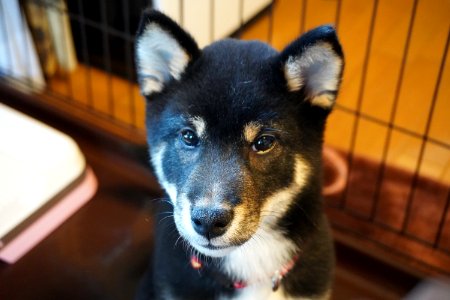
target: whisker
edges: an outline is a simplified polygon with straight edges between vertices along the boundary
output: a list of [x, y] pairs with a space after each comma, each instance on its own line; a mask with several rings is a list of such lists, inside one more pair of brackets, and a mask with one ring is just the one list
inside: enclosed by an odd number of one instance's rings
[[175, 249], [180, 239], [182, 239], [182, 238], [181, 234], [177, 239], [174, 244], [174, 247]]
[[171, 205], [173, 208], [173, 203], [167, 198], [154, 198], [150, 200], [152, 201], [150, 202], [162, 202], [167, 203]]
[[158, 224], [159, 224], [165, 220], [171, 220], [169, 219], [173, 217], [173, 214], [169, 214], [171, 215], [166, 216], [159, 220]]
[[157, 215], [172, 214], [173, 216], [173, 212], [172, 211], [169, 211], [165, 212], [161, 212], [157, 213]]

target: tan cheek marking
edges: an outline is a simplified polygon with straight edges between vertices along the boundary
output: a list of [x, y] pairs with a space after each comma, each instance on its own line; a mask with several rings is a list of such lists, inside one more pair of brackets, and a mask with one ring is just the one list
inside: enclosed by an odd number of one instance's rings
[[259, 196], [251, 177], [245, 170], [242, 176], [243, 188], [239, 195], [241, 199], [241, 203], [234, 208], [234, 218], [231, 226], [228, 231], [227, 238], [230, 241], [237, 243], [243, 242], [247, 240], [257, 231], [259, 223], [259, 207], [258, 202]]
[[[292, 202], [293, 197], [299, 194], [305, 185], [309, 176], [310, 172], [310, 168], [306, 161], [298, 154], [295, 159], [295, 163], [294, 176], [293, 182], [287, 187], [276, 192], [272, 195], [267, 198], [262, 207], [261, 212], [265, 211], [270, 212], [275, 216], [282, 216], [288, 209]], [[279, 218], [274, 218], [264, 217], [262, 213], [261, 220], [265, 223], [269, 224], [273, 224], [273, 222]]]

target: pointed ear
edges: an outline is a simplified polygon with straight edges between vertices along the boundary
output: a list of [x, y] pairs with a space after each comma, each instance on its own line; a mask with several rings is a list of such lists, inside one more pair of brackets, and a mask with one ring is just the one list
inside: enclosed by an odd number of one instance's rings
[[280, 55], [283, 64], [283, 68], [288, 90], [294, 92], [303, 90], [307, 100], [313, 105], [328, 109], [333, 107], [341, 79], [344, 62], [343, 54], [335, 30], [330, 26], [321, 26], [306, 33], [283, 50]]
[[194, 39], [177, 24], [164, 14], [154, 10], [146, 9], [142, 15], [138, 31], [136, 37], [135, 51], [137, 74], [141, 92], [145, 96], [149, 96], [154, 93], [162, 91], [168, 82], [172, 80], [179, 80], [187, 67], [190, 63], [200, 56], [200, 51]]

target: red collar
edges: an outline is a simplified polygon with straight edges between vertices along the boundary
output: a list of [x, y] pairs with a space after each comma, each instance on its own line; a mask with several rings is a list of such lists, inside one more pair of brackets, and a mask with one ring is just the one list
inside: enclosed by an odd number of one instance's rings
[[[286, 264], [279, 269], [274, 272], [271, 278], [272, 286], [272, 291], [276, 291], [279, 287], [283, 278], [291, 271], [297, 262], [300, 256], [296, 255]], [[198, 270], [203, 268], [203, 264], [197, 256], [193, 255], [190, 260], [191, 265], [193, 269]], [[236, 281], [232, 283], [232, 284], [235, 289], [240, 289], [244, 288], [248, 286], [247, 282], [243, 281]]]

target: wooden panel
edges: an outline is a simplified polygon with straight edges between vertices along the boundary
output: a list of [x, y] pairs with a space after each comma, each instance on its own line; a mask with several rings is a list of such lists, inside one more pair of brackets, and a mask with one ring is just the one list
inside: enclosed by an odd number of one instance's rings
[[[371, 172], [362, 172], [350, 164], [349, 180], [355, 183], [360, 182], [364, 182], [365, 189], [360, 188], [363, 185], [349, 185], [348, 187], [346, 203], [346, 208], [358, 214], [366, 217], [370, 217], [371, 211], [374, 204], [372, 202], [376, 189], [376, 181], [379, 168], [371, 170]], [[385, 136], [387, 130], [384, 126], [363, 120], [360, 120], [358, 128], [356, 142], [354, 151], [354, 155], [361, 153], [375, 161], [380, 161], [382, 153]]]
[[343, 150], [347, 150], [350, 145], [350, 135], [355, 117], [351, 113], [336, 109], [335, 111], [331, 113], [327, 122], [327, 129], [325, 132], [325, 143], [338, 149]]
[[328, 207], [327, 213], [334, 227], [334, 236], [340, 241], [348, 245], [351, 245], [363, 252], [368, 253], [402, 269], [411, 272], [417, 273], [423, 276], [430, 275], [445, 274], [450, 275], [450, 257], [448, 254], [424, 244], [392, 231], [376, 226], [371, 223], [352, 216], [341, 210]]
[[380, 0], [377, 12], [369, 63], [367, 73], [365, 88], [363, 95], [362, 111], [365, 113], [385, 121], [389, 121], [392, 105], [394, 101], [395, 94], [399, 79], [401, 64], [408, 32], [409, 23], [411, 18], [413, 4], [413, 0]]
[[[377, 199], [377, 206], [375, 220], [384, 225], [396, 230], [401, 230], [404, 220], [408, 199], [411, 191], [410, 188], [412, 183], [413, 175], [416, 166], [420, 148], [421, 140], [406, 134], [397, 131], [393, 131], [386, 159], [386, 165], [397, 167], [402, 170], [405, 170], [403, 179], [399, 182], [398, 178], [398, 173], [388, 168], [384, 170], [381, 178], [379, 195]], [[395, 197], [395, 201], [392, 201], [390, 194], [392, 191], [396, 191]]]
[[305, 30], [309, 30], [318, 26], [326, 24], [334, 24], [336, 19], [337, 1], [323, 0], [316, 0], [312, 1], [306, 1], [306, 17], [304, 21]]
[[344, 51], [346, 63], [343, 76], [342, 87], [338, 100], [339, 103], [347, 107], [355, 109], [357, 103], [363, 75], [363, 66], [366, 55], [368, 36], [369, 38], [369, 29], [373, 11], [373, 1], [347, 0], [349, 1], [342, 1], [341, 14], [338, 32]]
[[303, 5], [304, 0], [298, 1], [276, 1], [275, 4], [273, 14], [273, 29], [272, 46], [280, 51], [287, 45], [294, 40], [300, 36], [301, 20]]
[[450, 143], [450, 48], [449, 48], [446, 55], [446, 62], [444, 70], [441, 81], [440, 88], [438, 91], [437, 100], [432, 122], [429, 134], [431, 137], [443, 142]]
[[[444, 212], [449, 190], [441, 181], [447, 161], [441, 161], [440, 158], [445, 156], [450, 157], [450, 150], [428, 143], [427, 142], [423, 158], [423, 162], [419, 167], [419, 175], [426, 173], [428, 178], [433, 180], [417, 180], [415, 188], [410, 196], [411, 202], [411, 209], [408, 220], [407, 232], [415, 237], [433, 244], [435, 240], [441, 220], [445, 217]], [[435, 155], [441, 152], [444, 152], [440, 155]], [[429, 218], [430, 215], [436, 218]]]
[[450, 21], [450, 1], [434, 0], [428, 0], [426, 1], [419, 1], [411, 42], [406, 65], [404, 81], [400, 95], [398, 112], [395, 123], [418, 133], [423, 133], [427, 119], [436, 83], [437, 77], [443, 54], [443, 50], [447, 40]]

